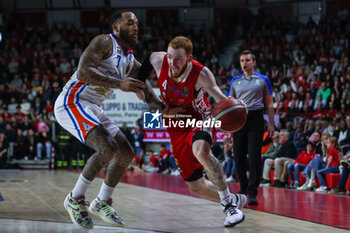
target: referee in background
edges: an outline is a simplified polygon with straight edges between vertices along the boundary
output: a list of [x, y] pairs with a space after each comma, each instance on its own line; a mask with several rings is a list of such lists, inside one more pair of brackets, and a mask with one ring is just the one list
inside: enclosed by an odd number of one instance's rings
[[[256, 197], [258, 193], [257, 189], [260, 183], [261, 165], [261, 153], [264, 129], [264, 123], [263, 112], [264, 106], [267, 108], [269, 120], [268, 129], [269, 137], [272, 137], [274, 133], [274, 114], [272, 90], [269, 78], [254, 71], [254, 67], [256, 63], [255, 55], [250, 50], [244, 50], [240, 56], [240, 64], [244, 74], [234, 77], [231, 81], [229, 95], [244, 101], [247, 106], [248, 114], [246, 123], [240, 130], [234, 133], [234, 152], [238, 175], [240, 182], [240, 193], [248, 194], [248, 205], [257, 205], [258, 203]], [[248, 157], [250, 175], [248, 181], [247, 174], [247, 155]]]

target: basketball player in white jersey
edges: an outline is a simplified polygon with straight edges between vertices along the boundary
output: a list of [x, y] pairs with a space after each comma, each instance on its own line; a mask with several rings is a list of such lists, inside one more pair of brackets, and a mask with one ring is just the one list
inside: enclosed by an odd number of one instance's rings
[[141, 64], [135, 60], [131, 48], [138, 44], [138, 19], [132, 12], [123, 10], [113, 15], [111, 21], [113, 33], [106, 35], [99, 35], [92, 40], [81, 56], [77, 70], [65, 86], [55, 103], [55, 115], [59, 123], [82, 142], [91, 147], [96, 151], [87, 162], [72, 192], [68, 194], [64, 202], [64, 206], [68, 212], [73, 223], [82, 229], [93, 229], [93, 223], [87, 210], [84, 194], [90, 184], [101, 169], [108, 164], [106, 177], [98, 195], [89, 206], [88, 210], [110, 224], [117, 226], [123, 226], [124, 222], [117, 214], [111, 205], [112, 201], [111, 196], [115, 187], [125, 172], [135, 153], [124, 135], [119, 129], [105, 114], [102, 109], [101, 104], [112, 92], [116, 88], [128, 92], [137, 92], [144, 90], [147, 103], [156, 108], [162, 108], [160, 100], [154, 93], [148, 81], [144, 82], [129, 77], [137, 77]]

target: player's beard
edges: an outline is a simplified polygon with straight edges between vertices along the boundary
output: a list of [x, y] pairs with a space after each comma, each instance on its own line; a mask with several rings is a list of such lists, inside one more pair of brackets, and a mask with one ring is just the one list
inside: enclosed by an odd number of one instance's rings
[[175, 76], [173, 73], [172, 71], [172, 75], [174, 79], [178, 79], [186, 70], [188, 66], [188, 63], [186, 63], [186, 64], [181, 70], [178, 75]]
[[127, 47], [129, 47], [133, 48], [138, 45], [138, 37], [134, 38], [132, 34], [131, 35], [126, 31], [121, 30], [120, 32], [120, 36], [125, 42]]

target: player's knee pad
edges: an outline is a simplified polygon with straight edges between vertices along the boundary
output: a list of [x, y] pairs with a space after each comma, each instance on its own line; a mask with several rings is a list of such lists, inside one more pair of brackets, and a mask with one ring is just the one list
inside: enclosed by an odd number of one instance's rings
[[204, 140], [208, 142], [210, 146], [212, 143], [212, 139], [211, 135], [207, 132], [203, 131], [199, 131], [195, 133], [192, 139], [192, 143], [193, 143], [198, 140]]

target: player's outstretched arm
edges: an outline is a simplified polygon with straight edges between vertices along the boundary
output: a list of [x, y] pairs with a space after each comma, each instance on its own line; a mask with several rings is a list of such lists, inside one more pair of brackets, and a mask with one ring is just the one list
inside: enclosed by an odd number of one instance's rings
[[220, 102], [219, 101], [227, 98], [221, 91], [217, 85], [215, 79], [215, 78], [211, 71], [206, 67], [204, 67], [200, 73], [199, 77], [195, 86], [196, 90], [200, 90], [202, 87], [206, 92], [207, 90], [208, 94], [214, 98], [216, 102]]
[[101, 72], [98, 67], [103, 59], [107, 57], [112, 52], [113, 46], [111, 39], [108, 35], [99, 35], [93, 39], [83, 53], [80, 59], [77, 71], [77, 78], [82, 81], [86, 82], [92, 85], [100, 86], [110, 88], [118, 88], [124, 91], [128, 91], [137, 92], [145, 87], [144, 83], [132, 78], [130, 79], [119, 80], [111, 77]]
[[[152, 71], [153, 70], [152, 66], [148, 67], [146, 71], [143, 71], [145, 67], [142, 68], [142, 66], [140, 62], [136, 61], [135, 62], [133, 69], [130, 73], [129, 76], [130, 76], [145, 82], [144, 94], [145, 100], [145, 101], [152, 110], [161, 110], [165, 108], [165, 105], [161, 102], [160, 98], [156, 95], [150, 83], [147, 79], [149, 75]], [[147, 59], [148, 58], [144, 59], [147, 61], [144, 62], [150, 62], [145, 59]]]

